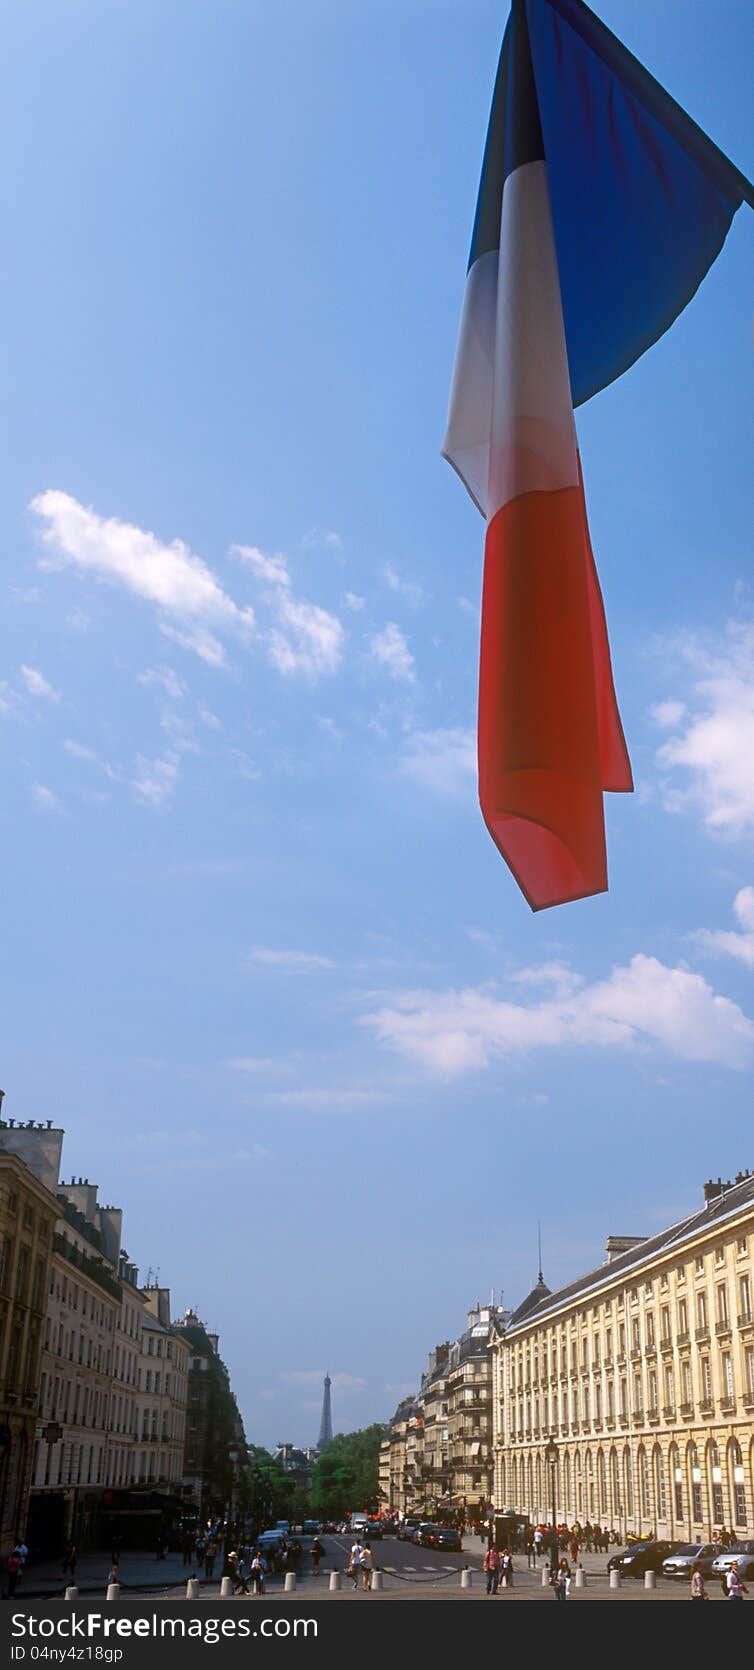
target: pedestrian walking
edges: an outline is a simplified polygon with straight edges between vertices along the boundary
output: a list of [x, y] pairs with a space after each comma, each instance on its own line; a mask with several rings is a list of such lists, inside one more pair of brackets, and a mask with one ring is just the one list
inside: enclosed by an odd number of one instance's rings
[[119, 1562], [114, 1556], [111, 1561], [109, 1573], [106, 1581], [108, 1586], [120, 1583], [120, 1577]]
[[738, 1569], [738, 1562], [734, 1559], [727, 1575], [727, 1598], [730, 1600], [742, 1600], [744, 1595], [748, 1593], [747, 1587], [741, 1580]]
[[213, 1579], [215, 1563], [217, 1554], [217, 1548], [215, 1542], [208, 1542], [206, 1546], [204, 1560], [204, 1570], [205, 1580], [209, 1581]]
[[313, 1565], [313, 1575], [318, 1577], [319, 1573], [321, 1560], [325, 1552], [324, 1546], [316, 1535], [310, 1549]]
[[483, 1570], [486, 1574], [486, 1595], [497, 1596], [500, 1575], [500, 1556], [494, 1545], [487, 1548], [483, 1560]]
[[567, 1560], [562, 1557], [550, 1580], [554, 1593], [554, 1598], [559, 1601], [565, 1601], [568, 1597], [570, 1589], [571, 1573]]
[[257, 1550], [251, 1562], [251, 1572], [252, 1590], [255, 1595], [263, 1595], [265, 1591], [266, 1562], [261, 1551]]
[[503, 1589], [510, 1589], [513, 1585], [513, 1563], [512, 1556], [507, 1546], [502, 1552], [500, 1559], [500, 1582]]
[[362, 1545], [358, 1539], [352, 1546], [349, 1557], [347, 1570], [352, 1579], [352, 1583], [354, 1591], [358, 1588], [358, 1583], [361, 1561]]
[[693, 1562], [690, 1591], [690, 1598], [693, 1600], [706, 1600], [708, 1599], [701, 1565], [697, 1562]]
[[62, 1564], [62, 1575], [70, 1574], [71, 1582], [75, 1581], [75, 1574], [77, 1559], [77, 1552], [76, 1545], [70, 1540], [66, 1546]]
[[361, 1554], [360, 1564], [362, 1579], [362, 1586], [365, 1591], [371, 1590], [372, 1582], [372, 1574], [374, 1566], [374, 1559], [371, 1545], [365, 1541]]

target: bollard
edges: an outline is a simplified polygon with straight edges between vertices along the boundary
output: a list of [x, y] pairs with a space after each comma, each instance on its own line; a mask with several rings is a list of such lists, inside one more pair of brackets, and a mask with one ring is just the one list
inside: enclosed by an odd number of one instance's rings
[[288, 1592], [295, 1591], [296, 1587], [296, 1574], [292, 1571], [285, 1572], [284, 1581], [284, 1592]]
[[381, 1570], [375, 1569], [372, 1574], [371, 1589], [381, 1591], [383, 1588], [383, 1575]]
[[550, 1580], [550, 1572], [549, 1568], [546, 1564], [542, 1569], [541, 1576], [541, 1587], [549, 1586]]
[[334, 1592], [341, 1590], [341, 1574], [337, 1571], [334, 1570], [330, 1572], [329, 1585], [329, 1589]]
[[65, 1591], [65, 1600], [73, 1600], [77, 1599], [79, 1591], [77, 1586], [68, 1586]]
[[118, 1599], [120, 1592], [120, 1583], [108, 1583], [106, 1598], [109, 1601], [115, 1601]]
[[467, 1567], [461, 1571], [461, 1587], [464, 1589], [470, 1589], [472, 1586], [472, 1571]]
[[577, 1588], [586, 1588], [586, 1574], [583, 1567], [579, 1566], [576, 1570], [574, 1578], [574, 1586]]
[[199, 1597], [200, 1589], [199, 1581], [195, 1577], [191, 1577], [187, 1580], [186, 1591], [186, 1599], [196, 1600]]
[[646, 1590], [654, 1590], [656, 1587], [656, 1573], [651, 1570], [646, 1570], [644, 1576], [644, 1586]]
[[609, 1588], [612, 1590], [618, 1590], [621, 1586], [621, 1580], [619, 1570], [612, 1568], [609, 1574]]
[[221, 1598], [231, 1598], [233, 1595], [233, 1584], [232, 1580], [229, 1576], [225, 1576], [221, 1579], [220, 1592]]

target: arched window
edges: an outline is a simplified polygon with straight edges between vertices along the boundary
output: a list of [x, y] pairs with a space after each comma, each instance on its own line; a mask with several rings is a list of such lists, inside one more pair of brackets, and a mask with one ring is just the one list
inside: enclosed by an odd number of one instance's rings
[[639, 1483], [640, 1495], [640, 1512], [643, 1520], [649, 1519], [650, 1515], [649, 1476], [646, 1452], [642, 1445], [638, 1452]]
[[657, 1521], [665, 1521], [667, 1512], [665, 1477], [665, 1470], [661, 1450], [657, 1445], [654, 1451], [654, 1480], [656, 1511]]
[[691, 1488], [691, 1500], [693, 1525], [698, 1527], [703, 1524], [703, 1511], [702, 1478], [698, 1452], [696, 1445], [690, 1444], [688, 1454], [688, 1458]]
[[597, 1464], [598, 1486], [599, 1511], [602, 1518], [606, 1516], [608, 1511], [605, 1461], [603, 1453], [601, 1449], [598, 1453]]
[[587, 1500], [588, 1512], [591, 1520], [595, 1520], [596, 1510], [593, 1467], [593, 1460], [591, 1451], [588, 1451], [586, 1457], [587, 1493]]
[[723, 1526], [725, 1514], [722, 1475], [719, 1448], [715, 1442], [711, 1441], [708, 1446], [708, 1462], [710, 1473], [712, 1509], [713, 1523]]
[[581, 1520], [583, 1510], [582, 1462], [580, 1452], [577, 1451], [575, 1457], [574, 1464], [576, 1480], [576, 1503], [577, 1517]]
[[623, 1462], [625, 1510], [628, 1517], [633, 1519], [634, 1511], [633, 1470], [630, 1448], [626, 1446], [624, 1450]]
[[745, 1527], [747, 1522], [745, 1477], [744, 1473], [742, 1453], [738, 1441], [734, 1438], [730, 1441], [729, 1450], [729, 1463], [731, 1470], [731, 1481], [732, 1485], [731, 1496], [733, 1504], [733, 1522], [736, 1527]]
[[620, 1472], [617, 1451], [613, 1449], [610, 1455], [610, 1467], [613, 1515], [616, 1519], [621, 1517], [622, 1510], [620, 1480]]
[[669, 1457], [669, 1462], [672, 1485], [675, 1520], [677, 1528], [684, 1519], [684, 1504], [683, 1475], [677, 1446], [673, 1445], [670, 1450]]
[[570, 1458], [566, 1452], [563, 1459], [563, 1479], [564, 1513], [566, 1517], [569, 1521], [573, 1514], [573, 1506], [571, 1498], [571, 1487]]

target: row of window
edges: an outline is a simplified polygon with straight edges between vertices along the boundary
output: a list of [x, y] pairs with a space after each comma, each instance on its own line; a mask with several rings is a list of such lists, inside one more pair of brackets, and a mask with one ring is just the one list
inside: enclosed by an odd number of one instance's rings
[[[511, 1439], [522, 1438], [524, 1433], [540, 1426], [540, 1413], [544, 1426], [593, 1422], [599, 1426], [604, 1419], [616, 1419], [616, 1386], [612, 1378], [607, 1381], [604, 1402], [602, 1385], [598, 1383], [592, 1388], [588, 1380], [559, 1394], [557, 1389], [543, 1396], [521, 1397], [511, 1404]], [[660, 1415], [660, 1386], [663, 1394], [663, 1415], [667, 1419], [676, 1415], [676, 1393], [680, 1392], [681, 1413], [692, 1414], [695, 1401], [692, 1360], [686, 1359], [680, 1364], [678, 1384], [673, 1364], [664, 1365], [661, 1382], [656, 1368], [635, 1370], [631, 1383], [631, 1403], [629, 1409], [629, 1383], [626, 1377], [619, 1379], [617, 1413], [624, 1419]], [[719, 1354], [719, 1397], [724, 1411], [733, 1412], [736, 1400], [734, 1361], [731, 1351], [723, 1350]], [[697, 1401], [704, 1412], [712, 1412], [714, 1391], [711, 1355], [702, 1352], [697, 1359]], [[746, 1346], [743, 1359], [743, 1396], [745, 1404], [754, 1406], [754, 1346]]]
[[[642, 1328], [639, 1316], [631, 1317], [629, 1333], [626, 1322], [606, 1326], [603, 1333], [598, 1329], [568, 1343], [561, 1333], [560, 1341], [542, 1345], [522, 1346], [510, 1354], [508, 1379], [510, 1389], [521, 1388], [527, 1381], [544, 1382], [560, 1373], [574, 1375], [613, 1361], [614, 1347], [618, 1359], [625, 1359], [628, 1349], [635, 1353], [690, 1343], [690, 1317], [689, 1300], [681, 1295], [676, 1302], [676, 1328], [673, 1332], [671, 1305], [662, 1306], [659, 1313], [659, 1335], [653, 1310], [645, 1313]], [[734, 1319], [740, 1330], [752, 1324], [752, 1289], [750, 1271], [742, 1271], [737, 1279], [735, 1319], [730, 1300], [729, 1284], [726, 1279], [716, 1284], [714, 1294], [714, 1321], [718, 1334], [732, 1331]], [[697, 1338], [710, 1331], [709, 1295], [704, 1288], [694, 1294], [693, 1313]]]
[[[608, 1460], [600, 1449], [595, 1460], [591, 1452], [563, 1456], [555, 1471], [559, 1515], [569, 1521], [584, 1518], [632, 1522], [636, 1513], [644, 1527], [649, 1523], [668, 1524], [671, 1506], [677, 1531], [687, 1522], [696, 1528], [729, 1523], [739, 1530], [748, 1527], [746, 1483], [742, 1453], [737, 1440], [730, 1441], [724, 1465], [716, 1442], [709, 1443], [703, 1468], [696, 1444], [689, 1444], [683, 1459], [677, 1446], [671, 1446], [667, 1467], [658, 1445], [650, 1457], [642, 1444], [634, 1459], [627, 1447], [621, 1455], [613, 1448]], [[548, 1511], [551, 1484], [541, 1457], [499, 1462], [499, 1488], [503, 1498], [515, 1501], [535, 1519]], [[669, 1500], [668, 1481], [672, 1487], [672, 1504]]]

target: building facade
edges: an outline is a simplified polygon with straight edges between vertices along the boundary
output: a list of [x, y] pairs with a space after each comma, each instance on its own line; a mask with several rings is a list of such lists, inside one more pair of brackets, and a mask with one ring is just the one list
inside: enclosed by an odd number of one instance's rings
[[230, 1384], [228, 1371], [220, 1355], [218, 1335], [208, 1330], [192, 1309], [175, 1326], [176, 1334], [187, 1343], [188, 1392], [183, 1471], [185, 1493], [198, 1514], [200, 1522], [224, 1510], [235, 1501], [241, 1482], [241, 1465], [245, 1459], [246, 1443], [242, 1421]]
[[446, 1386], [449, 1465], [449, 1509], [456, 1519], [479, 1521], [486, 1518], [493, 1492], [492, 1367], [491, 1338], [493, 1327], [504, 1325], [505, 1314], [497, 1305], [476, 1306], [468, 1313], [467, 1329], [450, 1348]]
[[182, 1492], [188, 1392], [189, 1344], [182, 1332], [171, 1324], [169, 1289], [150, 1284], [140, 1291], [145, 1306], [141, 1319], [141, 1346], [138, 1395], [136, 1399], [134, 1482], [176, 1495]]
[[34, 1460], [41, 1360], [54, 1231], [58, 1210], [55, 1192], [63, 1133], [49, 1125], [33, 1127], [0, 1120], [0, 1557], [6, 1557], [16, 1540], [26, 1532], [29, 1483]]
[[[494, 1502], [499, 1512], [510, 1508], [536, 1520], [551, 1520], [553, 1501], [558, 1521], [598, 1523], [618, 1532], [704, 1542], [723, 1527], [740, 1537], [754, 1535], [754, 1320], [754, 1177], [741, 1172], [733, 1183], [706, 1183], [703, 1207], [656, 1236], [610, 1237], [605, 1264], [558, 1292], [535, 1291], [493, 1341]], [[557, 1447], [557, 1463], [545, 1460], [548, 1443]]]

